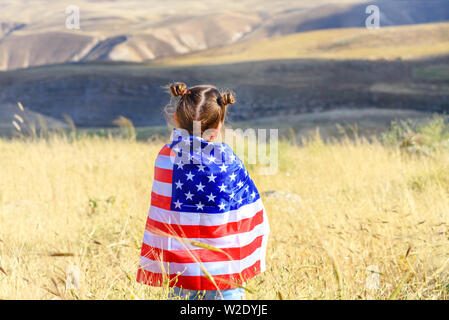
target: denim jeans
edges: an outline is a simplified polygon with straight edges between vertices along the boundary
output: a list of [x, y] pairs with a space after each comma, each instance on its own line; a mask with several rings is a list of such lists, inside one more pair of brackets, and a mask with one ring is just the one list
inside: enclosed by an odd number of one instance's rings
[[200, 291], [184, 289], [177, 287], [173, 287], [173, 292], [170, 292], [169, 297], [170, 298], [180, 297], [181, 299], [194, 300], [245, 300], [245, 292], [243, 288], [239, 288], [223, 290], [217, 291], [219, 290], [204, 290]]

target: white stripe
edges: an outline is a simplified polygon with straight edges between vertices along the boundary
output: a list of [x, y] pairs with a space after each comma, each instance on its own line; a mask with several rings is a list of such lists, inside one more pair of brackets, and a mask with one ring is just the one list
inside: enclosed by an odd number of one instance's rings
[[153, 182], [152, 192], [156, 193], [156, 194], [168, 197], [171, 197], [172, 195], [172, 185], [173, 184], [169, 183], [162, 182], [155, 180]]
[[243, 206], [237, 209], [222, 213], [210, 214], [212, 213], [190, 212], [180, 212], [168, 210], [152, 206], [150, 207], [149, 216], [153, 220], [164, 223], [182, 225], [189, 225], [212, 226], [222, 225], [227, 223], [236, 222], [243, 219], [251, 218], [258, 212], [264, 209], [262, 201], [260, 198], [252, 203]]
[[[173, 262], [169, 263], [152, 260], [142, 256], [140, 258], [140, 266], [146, 270], [155, 273], [162, 273], [163, 269], [166, 273], [173, 274], [179, 273], [184, 276], [205, 276], [204, 272], [201, 269], [199, 263], [175, 263]], [[241, 260], [214, 262], [205, 262], [201, 264], [211, 276], [222, 275], [240, 273], [245, 269], [250, 267], [261, 259], [261, 248], [257, 248], [252, 254]]]
[[[248, 232], [235, 234], [217, 238], [186, 238], [187, 240], [194, 241], [218, 248], [227, 248], [242, 247], [247, 245], [254, 241], [259, 236], [265, 235], [266, 229], [266, 221], [256, 226], [252, 230]], [[167, 250], [201, 250], [201, 248], [176, 239], [157, 235], [145, 230], [143, 240], [144, 243], [152, 247]]]
[[158, 155], [155, 161], [155, 166], [160, 168], [172, 170], [173, 168], [174, 161], [175, 157], [173, 157], [162, 155]]

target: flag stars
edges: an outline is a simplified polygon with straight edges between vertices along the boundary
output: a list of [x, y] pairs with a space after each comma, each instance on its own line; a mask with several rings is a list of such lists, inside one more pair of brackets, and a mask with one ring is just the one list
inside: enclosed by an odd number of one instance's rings
[[186, 173], [187, 179], [188, 180], [194, 181], [193, 180], [194, 175], [191, 173], [191, 170], [187, 175]]
[[256, 196], [255, 192], [253, 191], [251, 194], [251, 198], [254, 199]]
[[180, 161], [177, 163], [176, 164], [178, 167], [178, 169], [183, 169], [184, 163], [181, 161]]
[[207, 182], [215, 182], [215, 180], [217, 176], [214, 176], [214, 174], [212, 172], [210, 176], [208, 176], [209, 181]]
[[198, 171], [200, 171], [204, 172], [205, 170], [204, 171], [205, 167], [205, 166], [201, 164], [199, 165], [198, 166]]
[[197, 204], [196, 205], [198, 210], [203, 210], [204, 205], [201, 203], [201, 201]]
[[208, 158], [207, 156], [207, 160], [210, 162], [208, 163], [215, 163], [216, 158], [212, 155], [211, 154]]
[[233, 199], [235, 195], [235, 194], [233, 191], [229, 196], [230, 199]]
[[229, 176], [231, 180], [231, 181], [235, 181], [235, 179], [237, 175], [234, 173], [233, 173]]
[[220, 168], [220, 172], [226, 172], [226, 171], [228, 167], [229, 166], [226, 166], [223, 162], [222, 166], [218, 167]]
[[181, 205], [183, 204], [179, 201], [179, 198], [175, 203], [174, 201], [175, 206], [175, 210], [177, 208], [181, 209]]
[[224, 204], [223, 202], [218, 205], [218, 206], [220, 210], [221, 212], [221, 210], [225, 210], [226, 204]]
[[186, 199], [188, 200], [192, 200], [193, 196], [193, 194], [188, 191], [188, 193], [185, 193]]
[[226, 186], [223, 182], [221, 186], [217, 186], [220, 188], [220, 192], [226, 192]]
[[183, 182], [182, 184], [180, 180], [177, 180], [179, 181], [175, 183], [176, 187], [176, 189], [181, 189], [182, 191]]
[[211, 194], [206, 197], [208, 197], [208, 201], [216, 202], [215, 201], [214, 199], [217, 197], [214, 195], [213, 195], [212, 191]]
[[225, 152], [226, 148], [224, 144], [223, 144], [221, 145], [220, 146], [220, 152], [223, 153]]
[[204, 187], [206, 186], [202, 185], [201, 181], [197, 186], [196, 184], [197, 190], [198, 191], [204, 191]]
[[237, 184], [238, 187], [240, 188], [244, 185], [242, 181], [239, 181]]
[[239, 205], [242, 204], [243, 200], [241, 197], [238, 201], [237, 199], [237, 202]]

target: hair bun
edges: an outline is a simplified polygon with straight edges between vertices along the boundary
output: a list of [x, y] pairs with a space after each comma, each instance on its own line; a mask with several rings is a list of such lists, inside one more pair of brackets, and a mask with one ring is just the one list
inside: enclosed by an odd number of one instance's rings
[[170, 91], [171, 93], [174, 97], [183, 96], [190, 93], [187, 88], [187, 85], [184, 83], [175, 83], [170, 86]]
[[225, 106], [230, 104], [234, 104], [236, 101], [234, 95], [232, 93], [228, 92], [221, 95], [222, 106]]

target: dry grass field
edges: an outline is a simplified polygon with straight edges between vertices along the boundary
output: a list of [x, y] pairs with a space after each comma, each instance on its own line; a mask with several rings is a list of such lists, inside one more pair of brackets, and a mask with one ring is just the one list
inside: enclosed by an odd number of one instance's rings
[[[279, 172], [273, 176], [258, 175], [257, 165], [249, 169], [261, 193], [277, 189], [277, 193], [264, 193], [263, 197], [272, 229], [267, 256], [267, 272], [250, 281], [247, 299], [447, 299], [449, 295], [449, 136], [441, 121], [435, 125], [420, 128], [420, 134], [407, 137], [402, 143], [404, 148], [361, 138], [325, 144], [318, 136], [297, 145], [287, 140], [280, 143]], [[137, 261], [150, 199], [154, 159], [163, 141], [140, 142], [131, 139], [90, 137], [73, 139], [54, 135], [46, 139], [0, 139], [0, 299], [160, 299], [165, 297], [165, 289], [149, 287], [135, 283]], [[79, 289], [70, 289], [71, 279], [78, 268], [80, 272]], [[391, 130], [385, 141], [395, 141], [400, 131]]]

